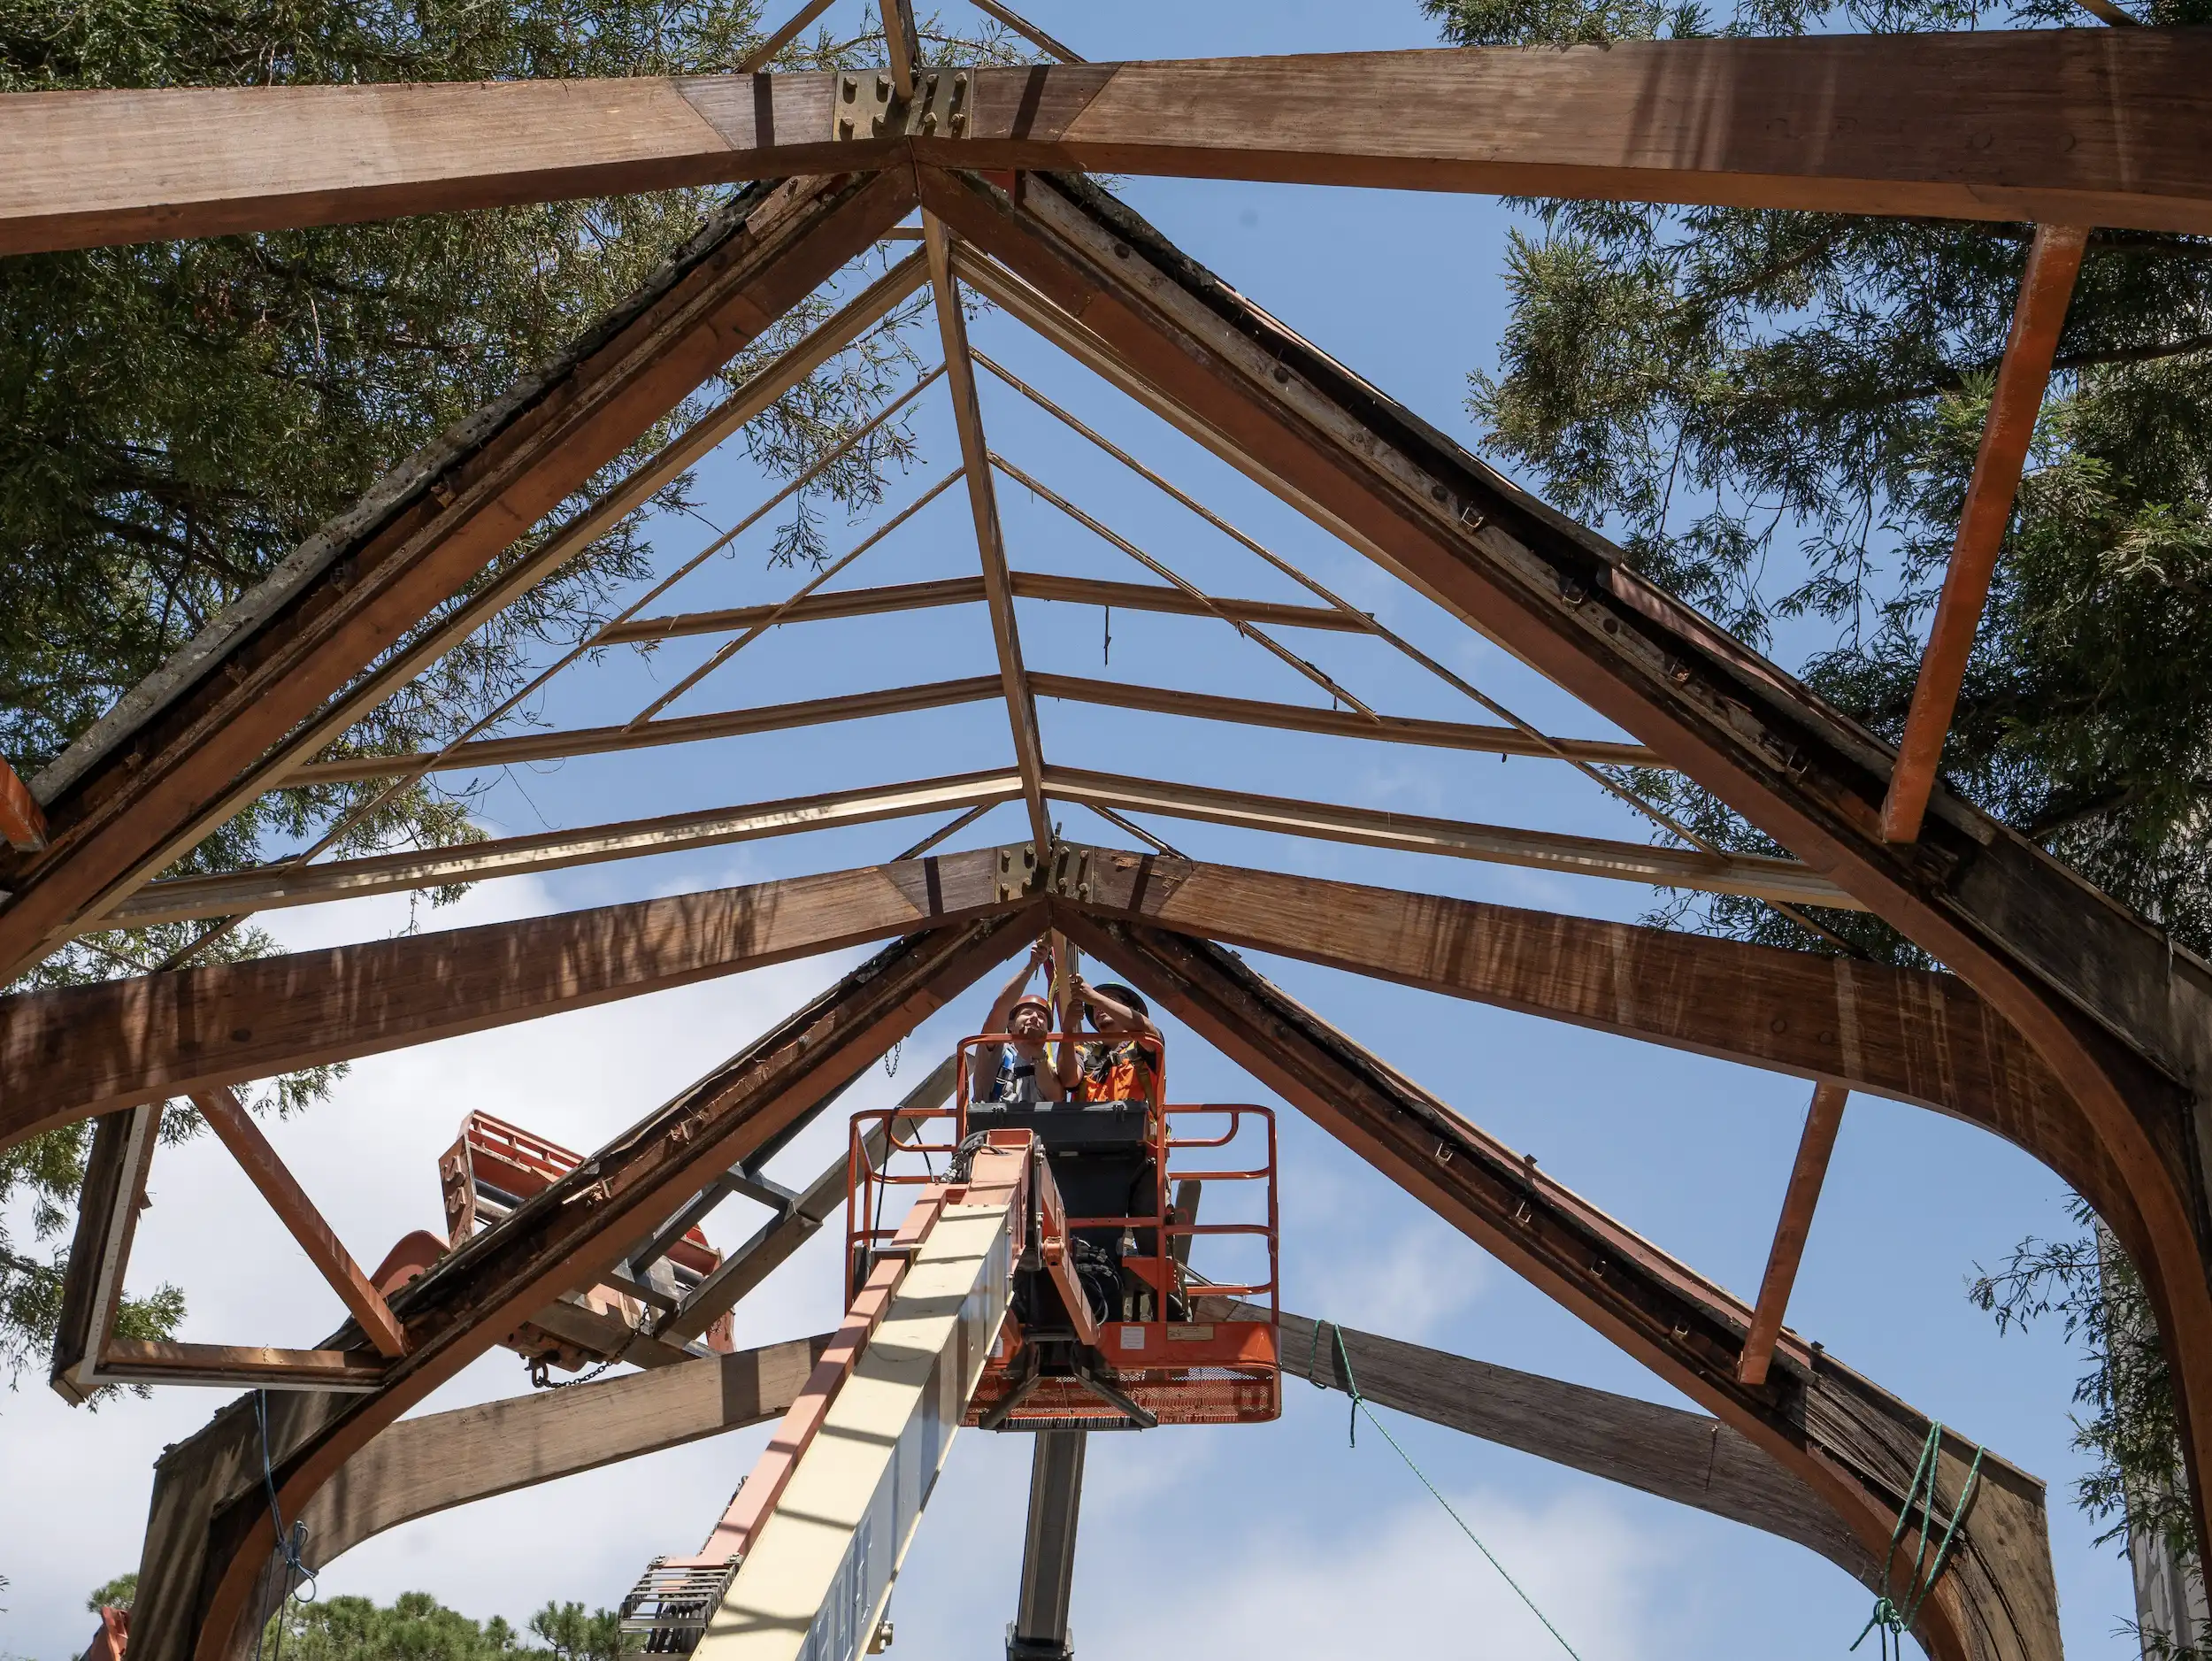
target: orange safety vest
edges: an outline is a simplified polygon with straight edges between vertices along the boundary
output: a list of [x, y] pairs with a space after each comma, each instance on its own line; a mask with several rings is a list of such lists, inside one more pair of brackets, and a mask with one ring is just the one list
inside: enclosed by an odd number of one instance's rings
[[1118, 1042], [1094, 1042], [1081, 1045], [1079, 1055], [1081, 1099], [1086, 1102], [1152, 1102], [1156, 1095], [1152, 1057], [1138, 1041], [1127, 1040]]

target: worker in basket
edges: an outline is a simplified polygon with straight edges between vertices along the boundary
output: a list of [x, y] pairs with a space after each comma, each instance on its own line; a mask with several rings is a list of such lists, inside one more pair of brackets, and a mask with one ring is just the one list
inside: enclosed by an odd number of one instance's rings
[[1062, 1058], [1079, 1100], [1086, 1103], [1133, 1102], [1156, 1104], [1156, 1058], [1160, 1034], [1141, 996], [1125, 986], [1111, 982], [1091, 984], [1078, 972], [1069, 976], [1070, 1004], [1081, 1013], [1099, 1037], [1073, 1047], [1073, 1056]]
[[1067, 1101], [1075, 1078], [1074, 1057], [1064, 1053], [1056, 1067], [1048, 1054], [1045, 1040], [1052, 1027], [1052, 1008], [1047, 997], [1025, 991], [1030, 980], [1041, 968], [1050, 973], [1048, 945], [1041, 940], [1032, 950], [1025, 962], [1001, 991], [987, 1016], [986, 1031], [1009, 1034], [1009, 1042], [978, 1045], [971, 1057], [969, 1088], [971, 1101], [1033, 1108]]

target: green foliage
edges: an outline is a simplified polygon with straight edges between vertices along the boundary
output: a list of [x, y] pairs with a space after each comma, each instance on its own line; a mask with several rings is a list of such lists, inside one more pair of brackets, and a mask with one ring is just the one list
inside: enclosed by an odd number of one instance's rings
[[2076, 1198], [2070, 1211], [2084, 1233], [2064, 1241], [2024, 1240], [1994, 1273], [1978, 1267], [1968, 1296], [1978, 1307], [1993, 1314], [2001, 1331], [2055, 1317], [2065, 1337], [2083, 1350], [2089, 1367], [2076, 1387], [2075, 1446], [2095, 1461], [2076, 1484], [2076, 1501], [2091, 1517], [2108, 1524], [2097, 1543], [2124, 1542], [2129, 1528], [2163, 1537], [2170, 1552], [2183, 1561], [2193, 1561], [2197, 1551], [2170, 1372], [2158, 1342], [2154, 1317], [2138, 1271], [2108, 1233], [2101, 1231], [2087, 1203]]
[[86, 1606], [88, 1611], [96, 1613], [104, 1607], [111, 1606], [128, 1610], [134, 1603], [139, 1577], [135, 1571], [119, 1575], [94, 1590], [88, 1595]]
[[[1497, 374], [1471, 376], [1470, 407], [1486, 428], [1486, 446], [1564, 509], [1607, 529], [1636, 565], [1758, 646], [1787, 642], [1814, 688], [1886, 737], [1900, 733], [2025, 258], [2030, 227], [1617, 204], [1540, 202], [1533, 231], [1514, 235], [1506, 277], [1514, 306]], [[2104, 231], [2094, 235], [2062, 340], [2055, 383], [1944, 761], [1953, 784], [2201, 951], [2212, 943], [2212, 589], [2206, 585], [2212, 444], [2212, 240]], [[1839, 27], [1894, 31], [2083, 19], [2070, 0], [2037, 0], [1980, 14], [1944, 0], [1850, 6], [1742, 5], [1726, 20], [1599, 0], [1427, 0], [1454, 42], [1551, 45], [1670, 35], [1783, 33]], [[1735, 848], [1774, 850], [1710, 797], [1663, 773], [1636, 781], [1701, 833]], [[1821, 945], [1755, 901], [1680, 900], [1709, 926], [1786, 943]], [[1915, 956], [1886, 927], [1862, 915], [1821, 917], [1861, 950], [1894, 959]], [[2157, 0], [2156, 22], [2212, 21], [2212, 0]]]
[[[1606, 528], [1635, 565], [1758, 646], [1789, 650], [1815, 690], [1883, 736], [1900, 735], [1926, 624], [1946, 565], [2029, 246], [2030, 226], [1543, 201], [1511, 243], [1506, 275], [1513, 308], [1496, 374], [1471, 376], [1471, 404], [1492, 453], [1565, 510]], [[1951, 783], [2195, 949], [2212, 950], [2212, 239], [2106, 230], [2092, 236], [2021, 494], [1943, 761]], [[2055, 1316], [2089, 1359], [2077, 1395], [2078, 1445], [2095, 1460], [2076, 1497], [2119, 1539], [2131, 1520], [2194, 1556], [2170, 1381], [2134, 1268], [2086, 1236], [2058, 1244], [2029, 1239], [1972, 1294], [2006, 1326]], [[1953, 0], [1746, 0], [1728, 17], [1621, 0], [1424, 0], [1453, 42], [1555, 47], [1651, 37], [2092, 23], [2073, 0], [2030, 0], [1985, 9]], [[1712, 797], [1671, 773], [1635, 773], [1632, 782], [1719, 845], [1781, 852]], [[1774, 943], [1831, 949], [1756, 901], [1679, 898], [1667, 915]], [[1876, 919], [1824, 912], [1817, 919], [1854, 949], [1896, 962], [1919, 955]], [[2167, 26], [2212, 22], [2212, 0], [2147, 0], [2141, 19]]]
[[260, 1652], [305, 1661], [491, 1661], [494, 1657], [522, 1661], [615, 1661], [640, 1647], [634, 1639], [625, 1642], [616, 1612], [603, 1608], [588, 1615], [580, 1603], [548, 1603], [529, 1619], [527, 1631], [546, 1647], [533, 1647], [501, 1616], [480, 1623], [442, 1605], [429, 1593], [410, 1592], [382, 1607], [364, 1597], [340, 1596], [309, 1603], [293, 1602], [272, 1621]]
[[[560, 349], [634, 288], [728, 193], [682, 190], [244, 236], [16, 258], [0, 262], [0, 755], [28, 778], [203, 625], [393, 465]], [[695, 73], [730, 69], [759, 38], [760, 0], [0, 0], [0, 91]], [[538, 648], [576, 642], [647, 566], [642, 517], [634, 515], [331, 746], [330, 757], [435, 750], [521, 685]], [[741, 440], [770, 471], [795, 473], [841, 439], [911, 377], [910, 306], [752, 423]], [[380, 781], [272, 793], [247, 809], [180, 861], [177, 873], [234, 869], [303, 848], [375, 797]], [[867, 509], [912, 457], [911, 434], [895, 421], [874, 433], [799, 496], [773, 544], [784, 562], [820, 560], [826, 516]], [[333, 844], [336, 855], [474, 840], [470, 791], [425, 780], [369, 812]], [[0, 1155], [0, 1207], [27, 1196], [37, 1236], [51, 1242], [81, 1183], [87, 1136], [81, 1127]], [[58, 1303], [59, 1264], [21, 1256], [0, 1222], [0, 1370], [10, 1378], [46, 1344]], [[98, 934], [69, 944], [15, 984], [21, 990], [145, 972], [199, 937], [201, 924]], [[821, 297], [796, 310], [551, 517], [554, 522], [826, 314]], [[880, 35], [837, 42], [823, 32], [785, 50], [794, 66], [881, 60]], [[320, 1068], [278, 1081], [254, 1105], [289, 1112], [321, 1096], [335, 1072]], [[169, 1331], [182, 1306], [169, 1288], [131, 1308], [145, 1336]], [[1008, 56], [1002, 35], [963, 42], [929, 30], [941, 60]], [[199, 954], [201, 962], [262, 955], [273, 941], [249, 926]], [[661, 512], [693, 511], [687, 477], [655, 498]], [[479, 577], [488, 584], [529, 542]]]

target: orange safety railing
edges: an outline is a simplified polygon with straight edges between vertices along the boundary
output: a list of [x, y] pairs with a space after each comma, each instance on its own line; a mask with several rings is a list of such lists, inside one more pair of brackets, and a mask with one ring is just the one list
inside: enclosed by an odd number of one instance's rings
[[[1149, 1307], [1103, 1323], [1107, 1357], [1119, 1366], [1146, 1369], [1163, 1380], [1207, 1369], [1264, 1370], [1272, 1377], [1279, 1353], [1280, 1275], [1277, 1125], [1273, 1110], [1255, 1103], [1186, 1104], [1164, 1103], [1164, 1048], [1156, 1037], [1132, 1035], [1150, 1054], [1156, 1097], [1145, 1134], [1157, 1177], [1149, 1212], [1066, 1218], [1067, 1230], [1115, 1230], [1147, 1237], [1152, 1252], [1122, 1258], [1124, 1269], [1150, 1290]], [[852, 1288], [864, 1282], [877, 1245], [895, 1234], [897, 1219], [880, 1215], [892, 1190], [941, 1182], [969, 1127], [972, 1057], [978, 1048], [1010, 1042], [1010, 1034], [979, 1034], [962, 1041], [956, 1050], [956, 1107], [920, 1111], [884, 1110], [854, 1115], [849, 1145], [848, 1275]], [[1205, 1236], [1258, 1238], [1265, 1242], [1265, 1279], [1189, 1281], [1175, 1242]], [[1194, 1179], [1207, 1184], [1260, 1182], [1265, 1196], [1263, 1221], [1185, 1222], [1173, 1209], [1177, 1185]], [[1264, 1323], [1232, 1322], [1216, 1344], [1194, 1341], [1187, 1302], [1193, 1294], [1265, 1302]], [[1235, 1145], [1254, 1128], [1263, 1139], [1264, 1157], [1256, 1165], [1179, 1168], [1176, 1158]], [[1224, 1120], [1217, 1134], [1176, 1134], [1202, 1117]], [[1097, 1034], [1050, 1034], [1046, 1044], [1098, 1042]], [[1171, 1298], [1183, 1303], [1185, 1320], [1171, 1321]], [[1256, 1327], [1266, 1326], [1263, 1361]], [[1041, 1100], [1041, 1111], [1057, 1104]]]

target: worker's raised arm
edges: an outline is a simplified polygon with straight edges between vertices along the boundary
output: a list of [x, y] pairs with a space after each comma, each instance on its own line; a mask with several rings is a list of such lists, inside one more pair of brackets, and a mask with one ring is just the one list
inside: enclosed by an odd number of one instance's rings
[[[1042, 940], [1033, 945], [1029, 954], [995, 997], [981, 1029], [986, 1033], [1002, 1034], [1008, 1032], [1013, 1007], [1033, 974], [1047, 960], [1048, 948]], [[980, 1099], [999, 1070], [1003, 1053], [1002, 1044], [979, 1044], [971, 1055], [968, 1083], [970, 1100]]]

